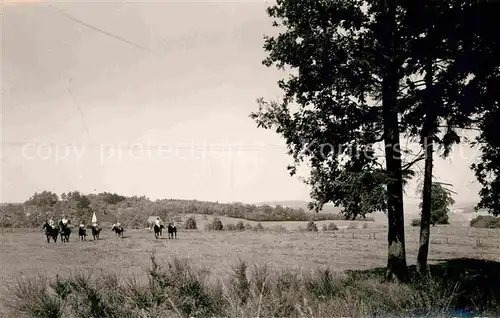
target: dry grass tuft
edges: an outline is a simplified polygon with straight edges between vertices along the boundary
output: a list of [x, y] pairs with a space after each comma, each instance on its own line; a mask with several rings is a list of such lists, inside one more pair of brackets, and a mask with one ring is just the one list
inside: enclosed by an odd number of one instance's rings
[[500, 309], [500, 301], [489, 294], [494, 291], [483, 285], [480, 289], [473, 289], [459, 282], [445, 279], [445, 274], [435, 278], [416, 277], [407, 285], [384, 281], [380, 274], [373, 272], [353, 272], [340, 275], [332, 272], [328, 269], [318, 269], [312, 272], [285, 270], [270, 271], [267, 266], [254, 266], [250, 274], [246, 262], [240, 259], [232, 268], [231, 274], [225, 278], [210, 282], [208, 269], [193, 267], [187, 259], [174, 257], [161, 264], [152, 253], [147, 281], [142, 283], [128, 276], [123, 283], [113, 274], [103, 274], [96, 276], [92, 273], [71, 275], [65, 278], [57, 277], [51, 281], [41, 276], [20, 279], [12, 290], [9, 309], [15, 316], [46, 317], [154, 317], [158, 316], [181, 317], [243, 316], [250, 317], [271, 316], [275, 317], [294, 316], [309, 317], [344, 316], [406, 316], [425, 315], [440, 316], [454, 314], [461, 310], [482, 314]]

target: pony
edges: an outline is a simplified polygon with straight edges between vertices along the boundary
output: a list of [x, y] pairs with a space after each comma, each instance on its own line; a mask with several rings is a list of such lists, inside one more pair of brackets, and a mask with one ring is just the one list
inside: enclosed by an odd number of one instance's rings
[[101, 230], [103, 230], [100, 227], [92, 225], [91, 229], [92, 231], [93, 238], [94, 240], [99, 239], [99, 235]]
[[60, 234], [62, 242], [69, 242], [69, 238], [71, 233], [71, 228], [66, 224], [64, 224], [61, 220], [59, 224], [60, 228]]
[[45, 234], [47, 238], [47, 243], [50, 243], [50, 238], [52, 238], [55, 244], [57, 241], [58, 236], [59, 232], [59, 230], [57, 227], [49, 225], [48, 221], [45, 221], [45, 222], [43, 225], [42, 229], [45, 230]]
[[174, 239], [174, 235], [176, 239], [176, 236], [177, 230], [175, 225], [171, 222], [170, 222], [167, 227], [168, 229], [168, 238], [170, 239]]
[[164, 225], [162, 224], [159, 225], [159, 227], [156, 223], [154, 226], [154, 230], [155, 238], [157, 239], [161, 237], [162, 237], [162, 230], [164, 229]]
[[113, 224], [112, 231], [114, 231], [116, 236], [119, 237], [123, 238], [123, 234], [124, 230], [122, 226], [118, 226], [115, 224]]
[[82, 241], [86, 241], [87, 234], [86, 232], [86, 228], [81, 226], [80, 225], [78, 232], [79, 236], [81, 240]]

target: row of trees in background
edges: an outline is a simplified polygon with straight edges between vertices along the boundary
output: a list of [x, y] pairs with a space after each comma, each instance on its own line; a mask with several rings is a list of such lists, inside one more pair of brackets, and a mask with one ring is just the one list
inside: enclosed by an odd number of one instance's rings
[[[274, 66], [289, 73], [278, 84], [284, 93], [282, 99], [275, 101], [258, 100], [260, 110], [250, 115], [262, 128], [274, 130], [285, 139], [294, 164], [288, 168], [293, 176], [302, 162], [307, 162], [312, 171], [305, 182], [311, 186], [312, 208], [319, 210], [327, 201], [342, 205], [345, 215], [361, 215], [377, 210], [386, 211], [388, 216], [388, 276], [404, 280], [408, 278], [405, 244], [403, 194], [404, 184], [416, 174], [414, 168], [417, 162], [424, 160], [420, 244], [417, 262], [420, 272], [426, 273], [430, 235], [433, 183], [433, 156], [438, 150], [443, 158], [449, 155], [452, 145], [462, 142], [461, 133], [475, 127], [482, 132], [476, 141], [482, 144], [482, 164], [472, 166], [483, 186], [481, 206], [496, 214], [500, 211], [499, 141], [495, 119], [500, 118], [499, 104], [500, 70], [500, 38], [491, 30], [495, 28], [500, 7], [492, 2], [476, 0], [424, 1], [351, 0], [325, 1], [306, 0], [302, 1], [279, 0], [267, 9], [274, 26], [280, 29], [276, 36], [266, 36], [264, 48], [269, 56], [262, 62], [269, 67]], [[401, 135], [420, 144], [420, 152], [416, 154], [401, 145]], [[382, 149], [377, 151], [378, 143]]]
[[[259, 205], [236, 203], [223, 203], [192, 200], [181, 200], [169, 199], [152, 201], [146, 197], [126, 197], [115, 193], [83, 194], [77, 191], [64, 193], [59, 196], [55, 193], [48, 191], [33, 194], [24, 204], [8, 204], [2, 207], [2, 227], [38, 227], [49, 217], [59, 218], [64, 215], [74, 222], [90, 223], [93, 211], [100, 222], [114, 222], [119, 221], [126, 226], [143, 227], [148, 216], [159, 216], [163, 219], [168, 219], [180, 214], [200, 214], [232, 217], [255, 221], [284, 221], [339, 220], [345, 219], [345, 216], [334, 213], [308, 213], [303, 210], [279, 206]], [[361, 218], [366, 221], [373, 221], [373, 218]]]

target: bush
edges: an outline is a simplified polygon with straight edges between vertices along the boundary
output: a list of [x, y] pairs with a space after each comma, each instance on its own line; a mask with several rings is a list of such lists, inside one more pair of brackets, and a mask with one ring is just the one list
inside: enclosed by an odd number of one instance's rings
[[434, 227], [436, 224], [445, 225], [449, 224], [449, 216], [446, 214], [442, 215], [434, 215], [434, 218], [431, 218], [431, 223]]
[[500, 228], [500, 218], [488, 215], [480, 215], [470, 221], [470, 227], [477, 228]]
[[245, 226], [243, 222], [242, 221], [238, 221], [236, 225], [236, 230], [239, 231], [243, 231], [245, 230]]
[[[448, 216], [447, 215], [444, 215], [442, 216], [433, 220], [432, 221], [432, 217], [430, 223], [433, 227], [434, 226], [437, 224], [439, 224], [444, 225], [449, 224]], [[420, 226], [421, 224], [421, 219], [413, 219], [411, 222], [411, 226], [416, 227]]]
[[411, 226], [416, 227], [420, 226], [420, 224], [421, 220], [419, 219], [413, 219], [411, 222]]
[[212, 222], [212, 230], [218, 231], [222, 231], [223, 229], [223, 224], [221, 220], [217, 217], [215, 217]]
[[227, 224], [225, 228], [226, 228], [227, 231], [236, 231], [236, 226], [233, 224]]
[[317, 226], [314, 221], [309, 221], [307, 225], [307, 231], [313, 231], [317, 232], [318, 230]]
[[184, 229], [197, 229], [197, 224], [195, 219], [194, 216], [190, 216], [185, 222], [184, 225]]

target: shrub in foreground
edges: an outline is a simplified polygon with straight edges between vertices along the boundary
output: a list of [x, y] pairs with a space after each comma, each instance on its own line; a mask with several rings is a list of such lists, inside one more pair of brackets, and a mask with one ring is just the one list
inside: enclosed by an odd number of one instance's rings
[[173, 258], [165, 264], [160, 264], [152, 254], [147, 282], [141, 283], [130, 277], [123, 277], [122, 282], [116, 275], [104, 274], [97, 276], [78, 274], [64, 278], [58, 277], [49, 282], [46, 278], [21, 278], [11, 289], [8, 308], [13, 316], [48, 317], [210, 317], [217, 316], [234, 317], [244, 315], [250, 317], [261, 317], [308, 316], [312, 317], [369, 316], [436, 316], [457, 315], [456, 311], [467, 307], [476, 314], [493, 313], [500, 308], [499, 299], [491, 297], [492, 290], [465, 282], [465, 285], [440, 277], [434, 280], [427, 278], [415, 278], [407, 285], [383, 282], [383, 276], [354, 273], [336, 274], [327, 269], [319, 269], [313, 272], [304, 272], [284, 270], [270, 270], [266, 265], [249, 267], [242, 259], [232, 267], [232, 273], [229, 277], [209, 280], [209, 270], [193, 268], [188, 260]]

